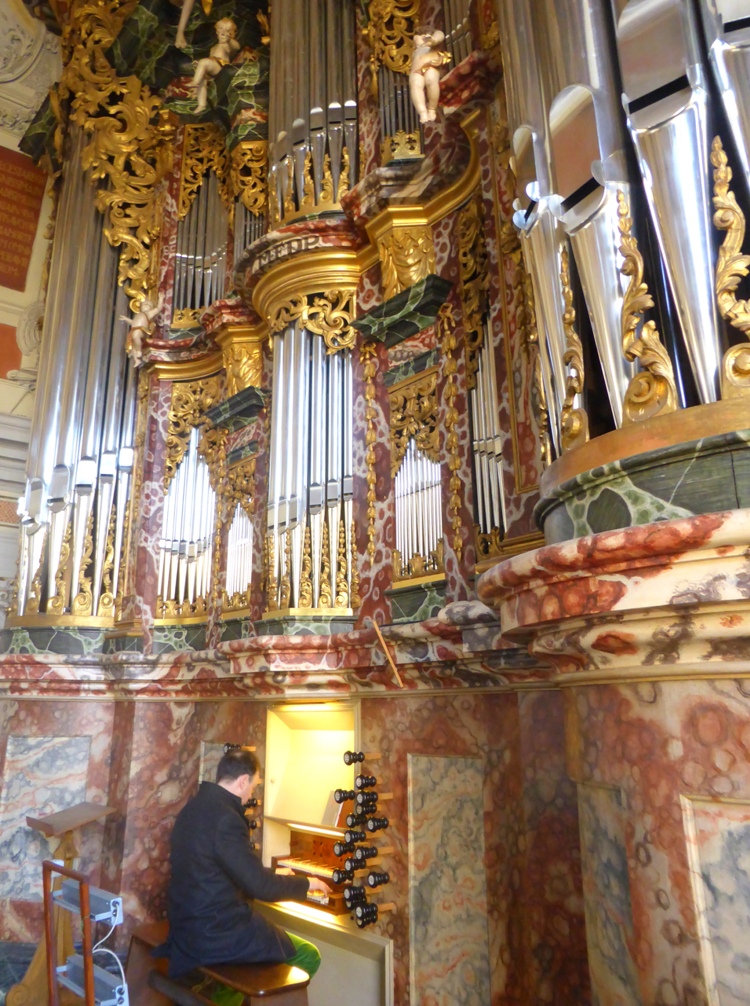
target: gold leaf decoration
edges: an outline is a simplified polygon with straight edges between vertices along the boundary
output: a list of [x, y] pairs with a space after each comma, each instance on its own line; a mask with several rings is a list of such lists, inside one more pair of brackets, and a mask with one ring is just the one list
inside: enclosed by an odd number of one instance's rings
[[277, 609], [278, 605], [278, 587], [276, 567], [276, 553], [275, 536], [274, 532], [269, 532], [266, 539], [266, 611], [272, 611]]
[[309, 523], [305, 528], [303, 543], [303, 549], [301, 565], [298, 605], [302, 608], [312, 608], [313, 598], [312, 567], [311, 534]]
[[352, 347], [355, 341], [355, 331], [351, 324], [354, 308], [354, 299], [355, 291], [351, 289], [333, 289], [312, 298], [312, 302], [304, 295], [294, 295], [276, 311], [275, 315], [270, 321], [271, 332], [275, 333], [284, 329], [293, 322], [299, 320], [301, 326], [323, 337], [329, 354]]
[[218, 375], [190, 382], [174, 382], [171, 391], [171, 400], [168, 418], [164, 488], [166, 492], [187, 448], [192, 428], [202, 422], [205, 411], [218, 401], [221, 389], [221, 378]]
[[565, 306], [563, 320], [566, 342], [564, 361], [569, 368], [569, 372], [566, 378], [566, 392], [561, 411], [561, 437], [563, 449], [568, 450], [581, 445], [589, 439], [587, 414], [583, 408], [574, 408], [573, 404], [576, 397], [582, 393], [584, 382], [583, 346], [575, 328], [575, 311], [573, 305], [573, 293], [570, 285], [568, 248], [563, 248], [561, 259], [561, 281]]
[[99, 598], [97, 614], [101, 615], [110, 616], [114, 614], [115, 598], [114, 599], [112, 578], [114, 566], [115, 546], [116, 516], [117, 510], [113, 503], [110, 513], [102, 572], [102, 592]]
[[249, 387], [260, 387], [262, 379], [263, 357], [262, 345], [256, 342], [252, 343], [237, 342], [226, 345], [223, 350], [223, 361], [226, 374], [226, 392], [228, 398]]
[[346, 530], [345, 522], [342, 519], [339, 523], [339, 533], [337, 555], [336, 596], [336, 605], [339, 607], [349, 607], [349, 589], [347, 577], [347, 563]]
[[455, 318], [451, 304], [447, 303], [440, 308], [437, 325], [443, 356], [446, 381], [443, 396], [446, 406], [446, 411], [444, 423], [446, 432], [446, 451], [448, 455], [448, 465], [450, 472], [448, 514], [451, 523], [452, 535], [451, 545], [456, 556], [460, 561], [462, 554], [462, 540], [461, 536], [462, 520], [460, 512], [462, 484], [458, 473], [460, 469], [459, 440], [456, 428], [459, 418], [455, 403], [458, 390], [456, 379], [457, 365], [453, 355], [457, 345], [455, 333]]
[[375, 379], [377, 372], [377, 344], [371, 341], [361, 343], [360, 356], [365, 383], [365, 415], [366, 429], [365, 433], [367, 500], [367, 533], [368, 539], [367, 552], [371, 559], [375, 556], [376, 484], [376, 456], [374, 448], [377, 439], [375, 431], [375, 400], [376, 396]]
[[372, 51], [371, 64], [374, 72], [381, 63], [396, 72], [405, 74], [409, 72], [413, 45], [412, 41], [420, 6], [419, 0], [371, 0], [367, 7], [368, 23], [363, 32], [364, 37]]
[[79, 615], [91, 615], [93, 606], [92, 579], [86, 572], [91, 562], [93, 553], [93, 541], [94, 513], [93, 508], [88, 517], [83, 549], [79, 572], [78, 585], [78, 592], [73, 599], [72, 612]]
[[266, 212], [268, 203], [267, 190], [267, 141], [244, 141], [237, 144], [231, 152], [230, 169], [230, 177], [234, 196], [239, 198], [247, 210], [258, 217]]
[[[621, 271], [630, 281], [624, 296], [622, 312], [622, 344], [625, 357], [631, 362], [637, 358], [643, 369], [630, 381], [623, 405], [623, 422], [643, 421], [658, 415], [674, 412], [677, 406], [677, 396], [672, 363], [653, 321], [643, 322], [643, 311], [653, 307], [653, 300], [643, 279], [643, 259], [631, 230], [632, 225], [627, 202], [620, 190], [617, 195], [619, 223], [621, 237], [620, 252], [624, 260]], [[640, 325], [640, 334], [635, 334]]]
[[58, 565], [55, 577], [55, 595], [47, 600], [46, 613], [63, 614], [66, 605], [67, 589], [66, 581], [71, 555], [71, 543], [73, 520], [69, 519], [65, 531], [61, 547]]
[[225, 144], [225, 134], [215, 123], [185, 124], [183, 154], [178, 205], [178, 219], [184, 220], [208, 171], [212, 170], [216, 173], [219, 183], [219, 191], [222, 201], [230, 214], [232, 210], [229, 185], [230, 166]]
[[42, 577], [49, 533], [49, 524], [44, 529], [41, 545], [39, 563], [36, 571], [32, 579], [27, 602], [25, 608], [26, 612], [31, 613], [39, 613], [42, 594]]
[[288, 527], [284, 534], [285, 545], [284, 552], [284, 570], [280, 585], [280, 599], [279, 603], [282, 610], [290, 607], [291, 593], [292, 553], [292, 536], [291, 531]]
[[422, 157], [421, 138], [419, 130], [408, 134], [403, 130], [399, 130], [391, 137], [387, 136], [383, 138], [381, 153], [381, 162], [384, 167], [393, 160], [404, 160]]
[[419, 451], [435, 463], [440, 462], [438, 424], [437, 381], [438, 376], [437, 367], [421, 373], [395, 385], [389, 390], [391, 449], [391, 476], [395, 477], [407, 450], [409, 441], [413, 436]]
[[[750, 301], [737, 299], [736, 293], [739, 283], [750, 271], [750, 256], [742, 254], [746, 225], [745, 218], [729, 186], [732, 178], [732, 173], [720, 137], [716, 136], [712, 142], [711, 162], [714, 167], [714, 225], [726, 234], [718, 254], [715, 279], [717, 302], [722, 317], [745, 335], [750, 331]], [[750, 343], [743, 343], [732, 347], [725, 353], [722, 365], [721, 380], [721, 395], [722, 399], [750, 396]]]
[[324, 519], [322, 533], [320, 581], [319, 592], [318, 608], [331, 608], [333, 604], [331, 576], [330, 553], [330, 541], [329, 530], [327, 522]]
[[395, 227], [378, 241], [378, 252], [380, 258], [384, 300], [388, 300], [399, 293], [435, 271], [435, 252], [431, 227], [426, 224], [406, 227]]
[[350, 553], [351, 575], [351, 584], [350, 588], [351, 598], [351, 607], [357, 609], [360, 605], [358, 561], [356, 539], [356, 533], [357, 527], [356, 522], [352, 522], [351, 527], [351, 546]]
[[488, 260], [482, 218], [481, 194], [478, 190], [458, 216], [458, 248], [461, 296], [467, 359], [467, 384], [469, 388], [475, 387], [480, 353], [483, 344], [484, 324], [487, 308], [487, 294], [489, 286]]

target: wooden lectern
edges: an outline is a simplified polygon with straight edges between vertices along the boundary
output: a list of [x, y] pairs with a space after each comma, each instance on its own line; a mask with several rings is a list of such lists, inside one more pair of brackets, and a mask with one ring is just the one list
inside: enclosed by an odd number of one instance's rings
[[[86, 802], [74, 806], [39, 819], [27, 815], [26, 824], [50, 839], [59, 839], [58, 844], [52, 855], [56, 859], [62, 859], [65, 867], [71, 870], [78, 854], [74, 834], [76, 830], [101, 819], [114, 812], [115, 808]], [[48, 1003], [46, 949], [43, 935], [23, 980], [10, 988], [5, 1001], [7, 1006], [40, 1006]], [[74, 951], [71, 913], [54, 908], [54, 928], [58, 963], [63, 964]], [[60, 1006], [80, 1004], [80, 999], [67, 989], [60, 989]]]

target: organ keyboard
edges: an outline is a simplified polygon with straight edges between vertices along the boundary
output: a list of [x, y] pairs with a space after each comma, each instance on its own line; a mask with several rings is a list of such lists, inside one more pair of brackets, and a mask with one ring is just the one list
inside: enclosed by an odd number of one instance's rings
[[345, 885], [334, 881], [333, 876], [334, 870], [341, 865], [334, 851], [334, 844], [339, 838], [326, 834], [317, 834], [309, 830], [298, 829], [290, 825], [290, 853], [272, 857], [272, 867], [289, 868], [297, 874], [320, 877], [333, 889], [326, 902], [317, 894], [308, 895], [308, 900], [331, 914], [338, 915], [348, 914], [343, 893]]

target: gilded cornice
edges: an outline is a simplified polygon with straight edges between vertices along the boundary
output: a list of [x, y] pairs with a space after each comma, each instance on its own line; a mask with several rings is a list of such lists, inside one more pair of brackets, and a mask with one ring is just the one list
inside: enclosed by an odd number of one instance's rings
[[182, 361], [154, 361], [147, 364], [144, 370], [147, 374], [153, 373], [159, 381], [180, 381], [195, 380], [211, 376], [219, 371], [223, 365], [223, 353], [215, 352], [199, 358]]

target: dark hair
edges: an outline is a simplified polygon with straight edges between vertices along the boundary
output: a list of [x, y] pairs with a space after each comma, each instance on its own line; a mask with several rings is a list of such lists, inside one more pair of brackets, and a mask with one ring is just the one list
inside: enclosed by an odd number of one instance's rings
[[226, 780], [234, 780], [246, 774], [252, 779], [259, 770], [260, 766], [257, 757], [249, 750], [235, 749], [227, 752], [223, 755], [217, 767], [216, 778], [217, 783]]

